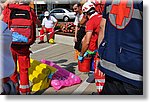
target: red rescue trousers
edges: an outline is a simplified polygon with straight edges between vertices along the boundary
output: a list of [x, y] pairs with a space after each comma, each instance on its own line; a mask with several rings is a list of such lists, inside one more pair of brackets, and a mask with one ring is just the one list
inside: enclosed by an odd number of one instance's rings
[[98, 93], [100, 94], [102, 90], [105, 83], [105, 74], [99, 70], [98, 65], [98, 64], [100, 60], [100, 58], [98, 58], [98, 53], [97, 53], [94, 59], [94, 67], [95, 71], [94, 69], [94, 75], [96, 87]]
[[[16, 64], [15, 72], [14, 73], [11, 77], [11, 79], [15, 84], [15, 85], [19, 84], [19, 86], [17, 87], [16, 85], [17, 89], [19, 88], [20, 95], [21, 94], [29, 94], [30, 92], [29, 80], [28, 73], [28, 68], [30, 68], [30, 59], [29, 55], [30, 55], [29, 47], [28, 46], [24, 46], [22, 47], [11, 47], [11, 49], [14, 61]], [[19, 69], [19, 73], [18, 75], [17, 68], [17, 60], [18, 62]], [[20, 73], [20, 83], [19, 83], [18, 78], [19, 78], [18, 76]]]
[[43, 41], [44, 40], [44, 36], [41, 36], [46, 33], [51, 33], [50, 36], [49, 40], [50, 39], [53, 38], [54, 34], [54, 29], [52, 28], [46, 28], [45, 27], [46, 31], [45, 33], [43, 27], [40, 31], [40, 41]]

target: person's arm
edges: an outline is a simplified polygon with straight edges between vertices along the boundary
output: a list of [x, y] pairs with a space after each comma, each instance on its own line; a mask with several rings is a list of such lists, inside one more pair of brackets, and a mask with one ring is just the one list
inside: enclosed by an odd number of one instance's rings
[[1, 4], [0, 5], [0, 20], [3, 20], [4, 14], [3, 16], [2, 10], [3, 12], [3, 8]]
[[57, 25], [58, 23], [58, 19], [55, 23], [54, 21], [54, 29]]
[[79, 21], [80, 25], [84, 25], [87, 21], [87, 17], [85, 16], [83, 16], [80, 22]]
[[81, 56], [83, 57], [84, 54], [88, 49], [90, 42], [90, 40], [92, 35], [92, 31], [90, 32], [86, 32], [85, 38], [84, 39], [82, 43], [82, 47], [80, 55]]
[[46, 32], [45, 23], [45, 17], [42, 21], [42, 25], [41, 23], [42, 27], [42, 30], [43, 28], [44, 32]]
[[75, 33], [74, 42], [77, 42], [77, 38], [78, 26], [75, 26]]
[[42, 28], [46, 34], [46, 28], [43, 24], [42, 27]]
[[[98, 38], [98, 49], [99, 47], [99, 46], [101, 43], [103, 39], [105, 34], [104, 35], [105, 31], [106, 19], [107, 11], [106, 13], [107, 8], [106, 7], [108, 6], [105, 6], [110, 4], [109, 3], [105, 5], [103, 13], [102, 15], [102, 19], [100, 23], [100, 30]], [[104, 4], [104, 0], [102, 0], [103, 2]]]
[[17, 0], [6, 0], [3, 4], [4, 8], [5, 7], [9, 4], [13, 3]]
[[102, 41], [104, 37], [105, 28], [106, 20], [105, 18], [102, 18], [100, 25], [100, 30], [98, 38], [98, 48], [99, 46]]
[[77, 15], [74, 22], [75, 28], [75, 33], [74, 42], [77, 42], [77, 35], [78, 29], [78, 25], [79, 21], [78, 23], [78, 19]]
[[57, 27], [58, 21], [55, 17], [51, 16], [50, 17], [51, 19], [54, 23], [53, 29], [55, 29], [56, 25]]
[[3, 20], [4, 15], [2, 13], [0, 16], [0, 20]]
[[4, 8], [8, 5], [10, 1], [8, 0], [6, 0], [4, 3], [0, 3], [0, 20], [3, 20], [4, 16], [2, 12], [3, 12]]

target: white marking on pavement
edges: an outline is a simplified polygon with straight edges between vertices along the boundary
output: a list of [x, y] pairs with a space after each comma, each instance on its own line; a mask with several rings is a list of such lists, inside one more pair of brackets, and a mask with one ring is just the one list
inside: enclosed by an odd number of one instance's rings
[[86, 80], [89, 78], [85, 79], [85, 81], [72, 93], [74, 95], [81, 95], [85, 89], [89, 86], [90, 83], [86, 82]]
[[37, 50], [32, 52], [32, 54], [34, 54], [47, 49], [58, 45], [59, 44], [55, 44], [51, 45], [47, 47]]

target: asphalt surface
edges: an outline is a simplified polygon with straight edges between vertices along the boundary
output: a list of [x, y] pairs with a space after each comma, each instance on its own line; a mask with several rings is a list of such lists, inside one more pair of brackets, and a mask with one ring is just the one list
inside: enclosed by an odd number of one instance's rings
[[54, 90], [54, 88], [50, 86], [48, 89], [42, 90], [38, 92], [34, 92], [31, 94], [54, 95], [90, 95], [94, 92], [96, 92], [96, 88], [95, 83], [90, 83], [86, 82], [87, 77], [88, 79], [88, 74], [86, 73], [80, 72], [78, 71], [78, 67], [77, 60], [74, 59], [73, 37], [65, 36], [56, 34], [55, 39], [56, 44], [50, 44], [46, 42], [41, 44], [37, 44], [39, 40], [40, 39], [37, 39], [35, 44], [31, 46], [31, 49], [33, 53], [31, 54], [31, 58], [40, 61], [42, 59], [44, 59], [52, 61], [62, 67], [80, 77], [82, 81], [80, 84], [74, 85], [70, 87], [64, 87], [58, 91]]

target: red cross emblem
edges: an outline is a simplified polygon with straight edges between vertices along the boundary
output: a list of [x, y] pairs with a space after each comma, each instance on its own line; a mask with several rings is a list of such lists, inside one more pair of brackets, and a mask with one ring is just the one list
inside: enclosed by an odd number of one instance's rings
[[[133, 2], [130, 2], [133, 0], [120, 0], [120, 2], [115, 2], [119, 0], [114, 0], [113, 3], [112, 7], [110, 11], [111, 16], [109, 17], [111, 20], [111, 23], [116, 27], [119, 29], [121, 29], [125, 27], [129, 22], [131, 18], [132, 14], [133, 10], [132, 12], [133, 6]], [[114, 18], [115, 16], [115, 21], [113, 21], [114, 19], [111, 19], [112, 15]]]

